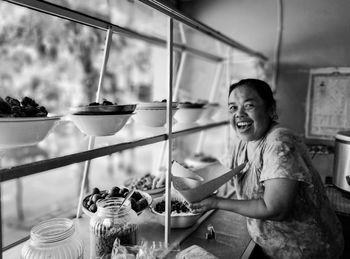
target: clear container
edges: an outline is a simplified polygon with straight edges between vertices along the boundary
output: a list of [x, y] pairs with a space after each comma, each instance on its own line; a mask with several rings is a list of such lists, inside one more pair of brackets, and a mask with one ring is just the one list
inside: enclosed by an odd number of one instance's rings
[[112, 251], [114, 242], [118, 238], [117, 242], [118, 242], [122, 245], [132, 246], [137, 244], [137, 234], [138, 230], [137, 217], [136, 211], [132, 210], [130, 201], [126, 201], [122, 207], [120, 208], [123, 198], [108, 198], [110, 199], [99, 200], [97, 203], [97, 210], [90, 220], [90, 258], [98, 259], [101, 258], [110, 258]]
[[65, 218], [56, 218], [43, 221], [31, 229], [30, 238], [24, 245], [21, 252], [21, 259], [42, 259], [46, 258], [55, 259], [82, 259], [84, 254], [82, 241], [77, 235], [74, 223], [72, 220]]

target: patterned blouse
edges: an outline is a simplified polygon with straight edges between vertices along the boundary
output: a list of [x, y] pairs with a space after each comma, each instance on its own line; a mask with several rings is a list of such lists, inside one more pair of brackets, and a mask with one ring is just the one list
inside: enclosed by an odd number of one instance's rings
[[313, 167], [306, 148], [301, 139], [294, 135], [287, 129], [274, 126], [259, 143], [253, 161], [247, 161], [247, 143], [242, 141], [237, 142], [233, 151], [233, 159], [231, 165], [235, 167], [243, 163], [247, 162], [246, 166], [235, 178], [237, 197], [242, 200], [263, 198], [264, 192], [264, 181], [279, 178], [285, 178], [299, 181], [298, 193], [288, 217], [282, 221], [264, 220], [247, 218], [247, 225], [250, 236], [264, 251], [270, 258], [339, 258], [343, 250], [343, 237], [341, 225], [339, 221], [331, 207], [318, 172]]

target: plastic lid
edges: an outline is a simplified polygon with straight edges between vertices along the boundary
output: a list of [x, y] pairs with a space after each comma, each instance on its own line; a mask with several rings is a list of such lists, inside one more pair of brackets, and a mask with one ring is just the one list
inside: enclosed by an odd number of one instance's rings
[[335, 137], [335, 138], [339, 140], [348, 141], [350, 142], [350, 131], [340, 131], [342, 132], [338, 132]]

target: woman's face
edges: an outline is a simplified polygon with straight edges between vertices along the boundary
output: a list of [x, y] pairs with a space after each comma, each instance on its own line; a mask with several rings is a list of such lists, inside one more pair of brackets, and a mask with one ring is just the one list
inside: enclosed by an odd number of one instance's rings
[[271, 122], [271, 119], [269, 113], [263, 100], [256, 91], [248, 87], [243, 86], [239, 86], [230, 93], [228, 106], [231, 117], [230, 118], [231, 123], [238, 136], [242, 139], [246, 141], [251, 141], [258, 140], [264, 136]]

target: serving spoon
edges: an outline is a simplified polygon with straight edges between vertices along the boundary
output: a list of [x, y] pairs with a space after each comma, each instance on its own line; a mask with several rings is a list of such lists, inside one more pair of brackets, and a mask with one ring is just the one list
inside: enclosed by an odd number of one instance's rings
[[127, 195], [122, 202], [119, 208], [118, 208], [116, 213], [118, 214], [120, 210], [126, 201], [130, 199], [130, 198], [133, 194], [135, 190], [136, 189], [131, 189]]

